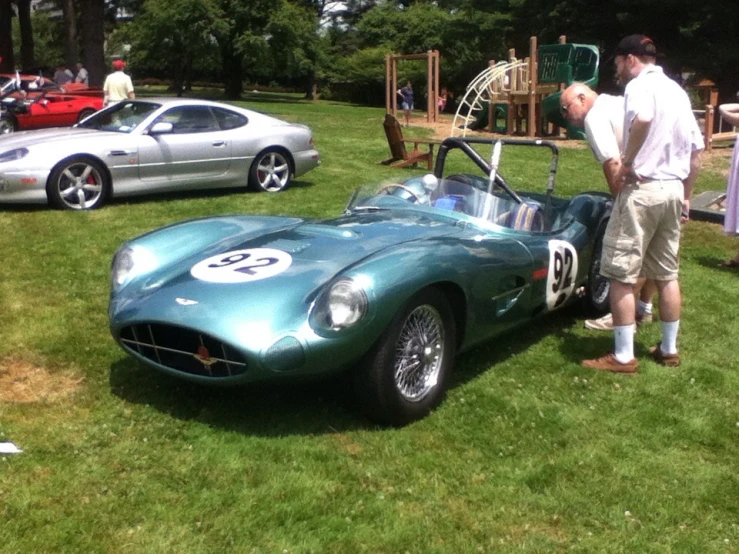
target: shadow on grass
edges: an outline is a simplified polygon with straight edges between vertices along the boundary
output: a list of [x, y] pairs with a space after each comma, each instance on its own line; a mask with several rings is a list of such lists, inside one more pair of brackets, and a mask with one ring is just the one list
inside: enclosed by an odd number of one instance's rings
[[[257, 436], [278, 437], [288, 435], [324, 434], [359, 429], [372, 429], [376, 426], [364, 417], [356, 406], [350, 381], [345, 374], [327, 378], [323, 380], [297, 383], [259, 383], [230, 388], [201, 385], [185, 381], [157, 372], [130, 358], [123, 358], [112, 364], [110, 371], [111, 393], [128, 402], [148, 405], [181, 420], [194, 420], [228, 430]], [[550, 334], [555, 333], [564, 337], [563, 351], [577, 350], [577, 343], [583, 340], [567, 329], [574, 325], [581, 312], [573, 308], [537, 319], [536, 324], [528, 325], [484, 343], [459, 356], [449, 389], [461, 386], [488, 371], [495, 371], [494, 366], [526, 350]], [[605, 333], [603, 347], [613, 339]], [[580, 361], [577, 352], [573, 361]]]
[[712, 270], [716, 270], [728, 273], [733, 273], [739, 275], [739, 266], [735, 265], [729, 266], [725, 266], [719, 265], [723, 262], [730, 260], [733, 256], [730, 255], [726, 258], [703, 256], [698, 256], [693, 258], [693, 261], [697, 262], [701, 266]]
[[109, 201], [109, 205], [124, 205], [128, 204], [135, 205], [151, 202], [167, 202], [175, 200], [202, 199], [226, 197], [231, 195], [258, 194], [277, 194], [288, 193], [292, 189], [306, 189], [314, 186], [313, 181], [292, 180], [287, 190], [276, 193], [270, 193], [252, 190], [246, 186], [234, 188], [232, 187], [226, 188], [160, 192], [129, 197], [121, 198], [115, 198]]

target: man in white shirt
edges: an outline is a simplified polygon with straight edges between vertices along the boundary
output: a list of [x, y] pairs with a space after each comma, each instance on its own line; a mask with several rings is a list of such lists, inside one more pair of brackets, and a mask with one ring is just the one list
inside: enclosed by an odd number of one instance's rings
[[621, 40], [616, 51], [617, 76], [626, 86], [624, 100], [624, 148], [620, 167], [615, 179], [616, 196], [613, 212], [606, 231], [600, 272], [611, 281], [610, 300], [614, 323], [615, 351], [600, 358], [582, 361], [586, 368], [633, 375], [639, 370], [633, 347], [635, 306], [634, 287], [640, 274], [656, 282], [660, 298], [660, 315], [663, 339], [650, 353], [654, 360], [663, 365], [675, 367], [681, 363], [676, 343], [681, 311], [681, 297], [678, 278], [681, 213], [688, 213], [691, 193], [700, 165], [700, 154], [704, 145], [686, 93], [656, 65], [656, 48], [652, 40], [642, 35], [630, 35]]
[[[616, 180], [621, 164], [624, 112], [624, 97], [604, 94], [598, 94], [585, 84], [575, 83], [564, 90], [560, 99], [560, 106], [562, 114], [573, 126], [584, 127], [588, 142], [594, 155], [601, 165], [609, 188], [615, 197], [619, 188]], [[639, 325], [653, 321], [651, 299], [656, 291], [656, 285], [651, 281], [640, 280], [640, 296], [636, 309], [636, 323]], [[611, 313], [600, 318], [585, 320], [585, 328], [605, 331], [613, 329], [613, 318]]]
[[126, 65], [124, 61], [116, 59], [112, 63], [114, 72], [108, 75], [103, 86], [104, 94], [104, 105], [106, 106], [117, 103], [122, 100], [135, 98], [134, 88], [130, 77], [122, 71]]
[[85, 86], [89, 86], [89, 76], [88, 71], [84, 68], [83, 64], [78, 62], [76, 66], [77, 68], [77, 74], [74, 80], [75, 83], [81, 83], [85, 85]]

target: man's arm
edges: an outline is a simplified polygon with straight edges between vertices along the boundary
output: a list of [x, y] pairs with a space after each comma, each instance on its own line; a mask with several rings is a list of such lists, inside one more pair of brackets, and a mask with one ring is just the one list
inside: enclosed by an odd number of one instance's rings
[[621, 188], [620, 182], [618, 180], [618, 175], [621, 168], [621, 161], [617, 158], [611, 158], [602, 163], [603, 172], [609, 188], [611, 192], [614, 196], [617, 195]]
[[633, 167], [634, 161], [647, 138], [652, 121], [651, 117], [647, 119], [637, 114], [630, 127], [627, 144], [622, 157], [622, 162], [618, 177], [619, 187], [623, 187], [624, 184], [637, 182], [638, 178]]
[[690, 201], [694, 185], [698, 174], [702, 165], [702, 161], [701, 157], [703, 150], [695, 150], [691, 151], [690, 169], [688, 176], [683, 180], [684, 196], [682, 213], [683, 220], [688, 220], [690, 209]]

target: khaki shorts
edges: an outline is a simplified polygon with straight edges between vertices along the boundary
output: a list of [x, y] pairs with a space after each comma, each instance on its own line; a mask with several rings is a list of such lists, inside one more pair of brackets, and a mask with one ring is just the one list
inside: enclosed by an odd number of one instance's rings
[[604, 236], [600, 271], [603, 276], [627, 284], [634, 284], [640, 276], [649, 279], [664, 281], [677, 280], [679, 264], [680, 221], [683, 197], [683, 186], [681, 180], [669, 181], [646, 181], [624, 188], [615, 199], [613, 211]]

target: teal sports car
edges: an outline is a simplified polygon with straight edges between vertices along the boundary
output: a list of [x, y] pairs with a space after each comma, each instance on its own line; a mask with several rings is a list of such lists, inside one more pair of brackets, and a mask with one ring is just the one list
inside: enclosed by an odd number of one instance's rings
[[[442, 401], [456, 353], [573, 302], [586, 301], [595, 313], [608, 310], [608, 281], [598, 274], [604, 229], [610, 213], [610, 196], [594, 191], [567, 198], [553, 196], [559, 150], [548, 141], [462, 139], [450, 138], [441, 143], [434, 174], [357, 189], [341, 216], [323, 221], [255, 215], [213, 217], [177, 223], [124, 243], [114, 256], [109, 314], [112, 336], [128, 354], [157, 370], [200, 383], [232, 385], [282, 379], [293, 380], [349, 371], [360, 407], [374, 422], [400, 426], [424, 417]], [[546, 192], [515, 192], [497, 171], [502, 149], [510, 145], [551, 150]], [[446, 157], [453, 152], [475, 168], [475, 173], [445, 174]], [[493, 151], [489, 162], [477, 152], [489, 148]]]

